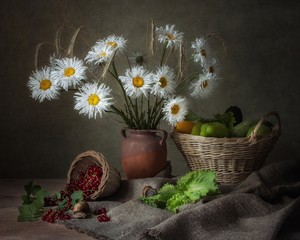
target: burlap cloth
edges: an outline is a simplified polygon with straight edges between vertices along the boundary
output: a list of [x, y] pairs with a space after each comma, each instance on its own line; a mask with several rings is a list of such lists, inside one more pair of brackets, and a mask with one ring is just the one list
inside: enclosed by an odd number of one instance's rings
[[285, 161], [273, 163], [263, 167], [260, 171], [254, 172], [240, 184], [229, 186], [220, 186], [222, 194], [212, 198], [207, 198], [194, 204], [190, 204], [180, 209], [179, 213], [175, 214], [143, 204], [139, 200], [143, 186], [148, 185], [158, 188], [166, 182], [176, 181], [176, 178], [160, 177], [122, 181], [121, 186], [117, 194], [109, 198], [89, 203], [92, 209], [103, 207], [107, 208], [111, 221], [105, 223], [97, 221], [96, 217], [78, 220], [73, 219], [64, 223], [66, 227], [85, 233], [97, 239], [131, 240], [138, 239], [159, 239], [172, 240], [176, 239], [187, 240], [216, 239], [245, 240], [300, 239], [300, 160], [298, 161]]

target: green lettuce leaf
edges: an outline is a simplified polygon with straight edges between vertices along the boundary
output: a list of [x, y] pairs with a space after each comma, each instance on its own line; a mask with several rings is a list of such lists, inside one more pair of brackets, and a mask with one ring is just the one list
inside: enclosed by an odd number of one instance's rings
[[174, 195], [169, 199], [168, 200], [166, 204], [166, 209], [172, 212], [176, 213], [180, 207], [189, 203], [191, 203], [191, 199], [186, 195], [181, 193], [178, 193]]
[[176, 194], [180, 192], [179, 191], [174, 185], [167, 183], [160, 188], [157, 194], [152, 196], [146, 197], [142, 197], [141, 201], [151, 206], [164, 209], [165, 208], [166, 208], [167, 201], [171, 198]]
[[180, 207], [186, 204], [190, 203], [194, 203], [200, 200], [209, 195], [214, 195], [219, 193], [218, 187], [216, 183], [216, 175], [214, 171], [210, 171], [197, 170], [199, 171], [192, 171], [181, 177], [180, 177], [175, 185], [168, 183], [164, 185], [158, 190], [157, 194], [147, 197], [142, 197], [141, 200], [143, 203], [159, 208], [166, 209], [173, 212], [177, 212]]

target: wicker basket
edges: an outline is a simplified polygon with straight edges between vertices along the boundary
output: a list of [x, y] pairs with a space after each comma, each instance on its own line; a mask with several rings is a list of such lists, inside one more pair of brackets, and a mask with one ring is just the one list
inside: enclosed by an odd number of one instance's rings
[[[261, 117], [250, 137], [236, 138], [219, 138], [196, 136], [195, 135], [179, 133], [173, 130], [171, 133], [171, 137], [179, 150], [183, 155], [190, 170], [206, 169], [215, 170], [217, 177], [217, 182], [221, 184], [228, 184], [239, 183], [255, 170], [259, 169], [263, 164], [267, 156], [274, 146], [280, 136], [281, 126], [279, 115], [273, 111]], [[275, 116], [278, 121], [274, 125], [270, 134], [260, 138], [256, 136], [258, 130], [262, 123], [271, 116]]]
[[67, 176], [67, 183], [70, 183], [71, 179], [75, 180], [81, 172], [83, 172], [90, 166], [94, 164], [102, 167], [103, 174], [101, 179], [101, 183], [99, 184], [98, 188], [94, 193], [89, 196], [91, 200], [94, 200], [103, 197], [111, 195], [117, 191], [120, 186], [121, 180], [120, 174], [117, 169], [110, 166], [109, 165], [103, 154], [90, 150], [78, 155], [73, 161], [69, 169]]

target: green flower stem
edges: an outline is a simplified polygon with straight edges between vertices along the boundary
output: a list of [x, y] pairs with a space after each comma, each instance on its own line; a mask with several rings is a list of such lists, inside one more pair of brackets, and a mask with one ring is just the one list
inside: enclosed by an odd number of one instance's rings
[[159, 121], [157, 121], [157, 119], [162, 113], [162, 103], [164, 99], [162, 98], [159, 100], [156, 96], [155, 102], [152, 108], [150, 108], [151, 112], [150, 110], [148, 117], [149, 121], [149, 126], [151, 126], [151, 128], [157, 128]]
[[133, 119], [128, 118], [126, 114], [121, 110], [114, 106], [111, 106], [111, 109], [114, 111], [108, 111], [106, 112], [111, 112], [118, 115], [119, 116], [124, 120], [124, 122], [128, 127], [133, 128], [135, 124], [134, 123], [132, 120]]
[[135, 104], [133, 106], [135, 113], [135, 114], [138, 124], [140, 124], [140, 118], [138, 108], [138, 102], [136, 97], [135, 100]]
[[156, 109], [154, 116], [154, 121], [153, 125], [156, 126], [157, 126], [164, 115], [162, 112], [163, 103], [164, 99], [163, 98], [161, 99], [160, 100], [155, 107], [155, 111]]
[[164, 115], [161, 111], [160, 115], [159, 115], [154, 123], [155, 126], [157, 126], [163, 117]]
[[133, 117], [136, 122], [138, 121], [137, 117], [134, 117], [134, 113], [131, 110], [131, 106], [134, 110], [134, 106], [131, 99], [127, 96], [124, 88], [119, 78], [118, 77], [118, 73], [116, 68], [115, 63], [116, 62], [112, 61], [113, 72], [109, 70], [109, 71], [115, 79], [116, 79], [122, 90], [123, 95], [125, 100], [126, 109], [128, 110], [128, 113], [132, 119]]

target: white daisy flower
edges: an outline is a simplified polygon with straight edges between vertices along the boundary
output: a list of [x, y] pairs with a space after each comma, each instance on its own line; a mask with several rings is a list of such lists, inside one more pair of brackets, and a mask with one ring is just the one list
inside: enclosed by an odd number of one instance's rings
[[131, 70], [127, 69], [125, 73], [125, 76], [119, 76], [119, 78], [123, 84], [125, 90], [128, 96], [136, 98], [143, 94], [145, 97], [151, 88], [151, 82], [152, 74], [147, 71], [141, 66], [134, 66]]
[[53, 72], [52, 70], [52, 74], [56, 84], [62, 88], [66, 91], [71, 87], [75, 88], [80, 82], [86, 78], [86, 71], [87, 67], [85, 66], [83, 61], [75, 57], [71, 58], [55, 59], [55, 66]]
[[162, 98], [167, 98], [174, 94], [176, 85], [175, 78], [176, 77], [172, 69], [167, 66], [163, 66], [158, 68], [155, 74], [153, 74], [153, 79], [154, 85], [152, 89], [151, 93]]
[[91, 50], [90, 50], [85, 58], [85, 61], [88, 63], [92, 63], [95, 65], [97, 65], [101, 63], [106, 63], [110, 58], [113, 55], [114, 51], [112, 47], [103, 43], [98, 42], [95, 46], [93, 46]]
[[221, 67], [219, 61], [217, 59], [213, 58], [210, 62], [205, 61], [205, 62], [203, 66], [204, 70], [204, 72], [207, 72], [212, 73], [218, 76], [220, 76], [221, 71]]
[[167, 100], [162, 110], [164, 114], [165, 114], [164, 119], [168, 122], [173, 126], [176, 125], [177, 122], [183, 121], [185, 117], [188, 112], [187, 102], [186, 98], [185, 98], [178, 96], [178, 97], [171, 99]]
[[102, 114], [109, 109], [109, 108], [112, 104], [112, 99], [110, 96], [111, 89], [103, 83], [102, 83], [99, 87], [97, 83], [87, 83], [82, 86], [79, 90], [79, 92], [76, 92], [74, 97], [75, 99], [75, 104], [74, 108], [75, 110], [79, 110], [79, 114], [83, 114], [88, 116], [88, 118], [94, 118], [96, 119], [98, 113], [102, 118]]
[[210, 56], [210, 50], [206, 40], [204, 37], [199, 37], [201, 38], [195, 38], [197, 39], [193, 42], [192, 43], [191, 48], [194, 49], [193, 58], [194, 58], [194, 62], [200, 62], [201, 65], [203, 65], [209, 60], [207, 59], [211, 59]]
[[191, 96], [196, 97], [205, 98], [209, 96], [213, 91], [218, 83], [219, 78], [217, 74], [207, 71], [200, 74], [198, 79], [190, 85], [191, 95]]
[[167, 43], [167, 48], [170, 47], [178, 47], [182, 44], [183, 40], [183, 33], [179, 32], [176, 30], [174, 30], [175, 26], [176, 25], [170, 25], [172, 26], [166, 25], [165, 28], [163, 27], [156, 28], [156, 33], [158, 37], [158, 41], [162, 43]]
[[35, 100], [39, 100], [39, 102], [43, 102], [46, 99], [50, 100], [58, 98], [60, 92], [60, 88], [56, 85], [51, 75], [51, 68], [49, 67], [45, 67], [40, 70], [34, 71], [30, 76], [27, 85], [31, 91], [31, 95]]
[[127, 41], [121, 36], [109, 35], [111, 36], [109, 36], [102, 40], [99, 40], [97, 43], [103, 44], [110, 47], [114, 50], [116, 50], [121, 51], [125, 49], [125, 46]]

